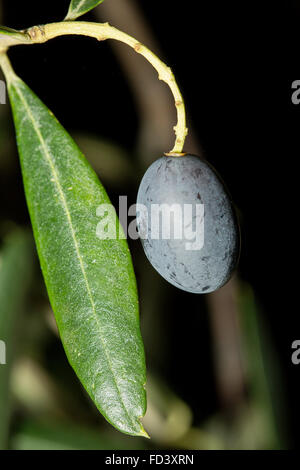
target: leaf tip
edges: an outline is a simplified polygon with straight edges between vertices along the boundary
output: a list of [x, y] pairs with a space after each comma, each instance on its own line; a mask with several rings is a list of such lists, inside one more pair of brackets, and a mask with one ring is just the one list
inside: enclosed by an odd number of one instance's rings
[[141, 425], [141, 429], [139, 434], [138, 435], [138, 436], [148, 438], [146, 439], [151, 439], [150, 435], [147, 432], [144, 428], [142, 424]]

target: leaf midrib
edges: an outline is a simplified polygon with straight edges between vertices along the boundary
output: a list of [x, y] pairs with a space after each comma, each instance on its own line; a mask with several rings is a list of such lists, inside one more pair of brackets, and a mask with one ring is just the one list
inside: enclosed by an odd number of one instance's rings
[[64, 211], [65, 211], [70, 228], [73, 241], [76, 253], [85, 282], [86, 288], [91, 305], [93, 314], [98, 328], [100, 338], [114, 382], [123, 407], [128, 417], [134, 428], [135, 428], [135, 424], [128, 411], [123, 400], [121, 392], [112, 365], [107, 348], [104, 341], [101, 326], [96, 311], [96, 307], [92, 295], [79, 247], [73, 226], [71, 216], [65, 196], [62, 188], [59, 179], [56, 169], [51, 157], [51, 153], [49, 151], [33, 115], [22, 92], [18, 87], [16, 79], [15, 82], [15, 88], [25, 108], [40, 141], [47, 161], [50, 167], [61, 201]]
[[70, 13], [71, 13], [71, 17], [73, 18], [75, 14], [75, 18], [77, 14], [80, 14], [80, 8], [84, 5], [85, 1], [86, 0], [81, 0], [77, 6], [78, 7], [73, 8]]
[[74, 12], [80, 12], [80, 8], [82, 7], [83, 4], [84, 6], [85, 0], [81, 0], [77, 6], [73, 11]]

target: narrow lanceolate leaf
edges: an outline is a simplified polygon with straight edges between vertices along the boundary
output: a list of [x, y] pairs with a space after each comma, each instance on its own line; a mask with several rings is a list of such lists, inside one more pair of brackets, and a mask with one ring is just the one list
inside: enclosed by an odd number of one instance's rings
[[69, 10], [65, 20], [74, 20], [79, 17], [91, 10], [103, 2], [105, 0], [72, 0], [70, 4]]
[[[130, 253], [125, 239], [99, 239], [96, 234], [96, 228], [100, 221], [98, 207], [104, 204], [110, 204], [109, 198], [94, 172], [74, 142], [48, 109], [18, 77], [12, 75], [9, 79], [8, 90], [13, 109], [26, 196], [43, 274], [64, 347], [69, 361], [97, 407], [110, 423], [123, 432], [134, 435], [146, 435], [140, 422], [146, 408], [145, 389], [145, 365], [143, 345], [140, 332], [136, 283]], [[112, 219], [118, 234], [119, 224], [117, 218]]]

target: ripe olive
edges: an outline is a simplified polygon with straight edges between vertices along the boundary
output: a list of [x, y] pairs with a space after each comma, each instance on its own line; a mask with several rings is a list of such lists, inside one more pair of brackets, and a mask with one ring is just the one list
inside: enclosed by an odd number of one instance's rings
[[215, 170], [204, 158], [186, 154], [182, 156], [165, 156], [155, 161], [147, 170], [140, 184], [137, 200], [137, 228], [146, 255], [153, 267], [169, 282], [180, 289], [194, 293], [209, 293], [219, 288], [229, 280], [237, 264], [240, 250], [240, 235], [238, 223], [232, 201], [222, 180]]

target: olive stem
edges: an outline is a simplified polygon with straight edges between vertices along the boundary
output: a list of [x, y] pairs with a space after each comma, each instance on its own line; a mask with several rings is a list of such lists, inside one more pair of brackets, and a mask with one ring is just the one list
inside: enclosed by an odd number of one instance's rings
[[177, 111], [177, 123], [174, 128], [176, 136], [174, 147], [167, 155], [180, 156], [182, 153], [185, 140], [188, 131], [186, 127], [186, 118], [185, 107], [182, 95], [177, 84], [172, 70], [144, 45], [129, 35], [106, 23], [75, 22], [66, 21], [58, 23], [53, 23], [45, 25], [32, 27], [25, 31], [30, 38], [32, 43], [43, 43], [58, 36], [67, 35], [83, 35], [95, 38], [100, 41], [108, 39], [114, 39], [122, 42], [128, 45], [132, 48], [139, 54], [145, 57], [148, 61], [157, 71], [159, 79], [165, 82], [170, 88], [174, 97], [175, 104]]

